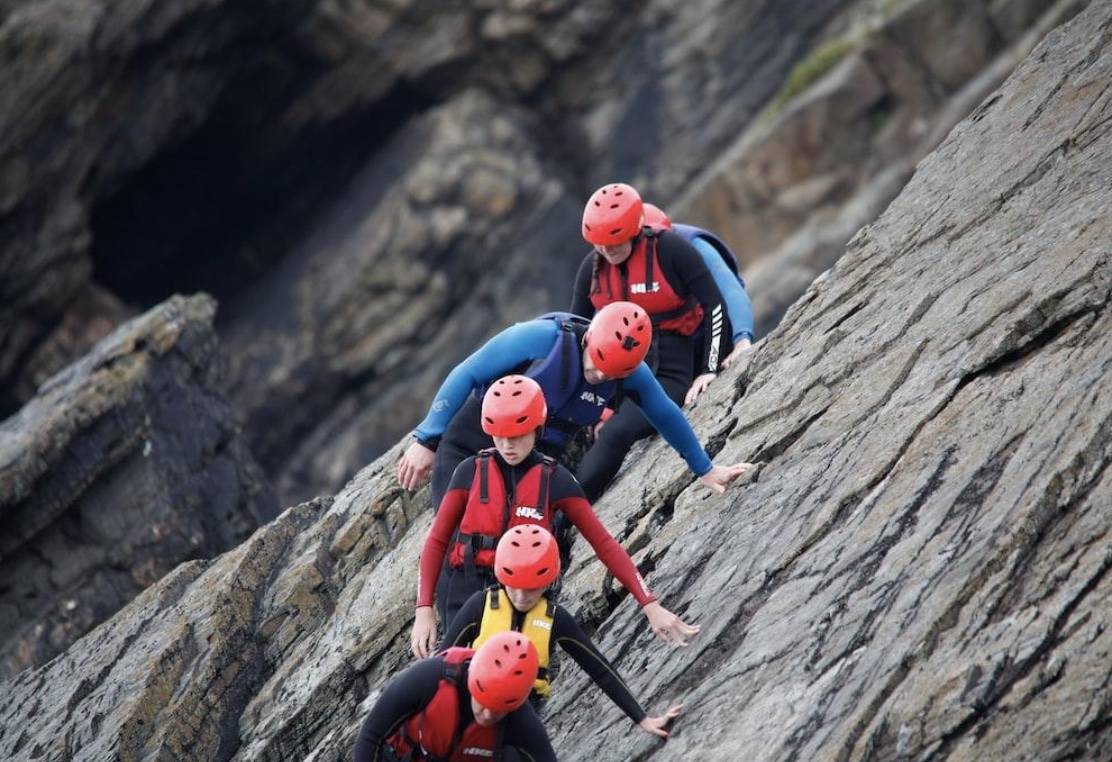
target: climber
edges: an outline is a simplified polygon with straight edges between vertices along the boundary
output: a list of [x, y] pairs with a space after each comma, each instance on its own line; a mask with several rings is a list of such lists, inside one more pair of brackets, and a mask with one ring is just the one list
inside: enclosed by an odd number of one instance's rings
[[[681, 236], [665, 228], [655, 229], [645, 225], [644, 205], [637, 191], [627, 184], [615, 183], [598, 188], [589, 198], [583, 213], [581, 233], [594, 249], [584, 257], [576, 276], [570, 312], [589, 318], [604, 307], [624, 299], [644, 308], [653, 324], [654, 346], [647, 362], [668, 396], [678, 405], [690, 404], [709, 386], [720, 368], [720, 359], [732, 353], [732, 330], [717, 286], [697, 250]], [[623, 456], [635, 442], [653, 433], [653, 426], [634, 401], [623, 401], [603, 427], [595, 427], [596, 443], [584, 456], [577, 473], [588, 495], [601, 490], [619, 470]], [[700, 334], [703, 340], [697, 352], [695, 336]]]
[[[495, 583], [493, 568], [495, 547], [504, 532], [521, 523], [538, 523], [551, 530], [556, 513], [563, 513], [585, 538], [609, 570], [636, 599], [654, 631], [663, 641], [681, 643], [699, 631], [659, 605], [628, 555], [598, 519], [573, 477], [564, 467], [534, 449], [538, 430], [547, 418], [547, 406], [538, 382], [516, 374], [498, 380], [485, 392], [481, 413], [483, 430], [493, 437], [495, 447], [464, 460], [456, 469], [420, 554], [415, 621], [411, 639], [412, 652], [420, 658], [428, 655], [436, 641], [436, 622], [432, 608], [435, 599], [442, 624], [447, 625], [467, 598]], [[446, 555], [449, 562], [441, 569]]]
[[521, 523], [502, 535], [495, 552], [495, 575], [500, 585], [475, 593], [462, 607], [450, 623], [441, 642], [441, 649], [463, 646], [480, 647], [497, 633], [510, 630], [526, 634], [538, 650], [539, 670], [532, 697], [537, 702], [549, 697], [551, 690], [547, 675], [552, 644], [559, 644], [623, 712], [636, 724], [648, 733], [664, 738], [669, 736], [665, 728], [682, 710], [682, 705], [672, 706], [663, 716], [651, 717], [647, 715], [611, 664], [598, 650], [571, 614], [553, 600], [548, 590], [560, 573], [560, 560], [556, 539], [543, 526]]
[[739, 354], [750, 347], [754, 337], [752, 308], [745, 284], [739, 273], [737, 258], [724, 241], [712, 232], [690, 225], [674, 224], [663, 210], [647, 201], [644, 205], [644, 225], [654, 231], [671, 230], [692, 245], [699, 254], [715, 282], [724, 301], [732, 330], [734, 349], [722, 362], [722, 368], [728, 368]]
[[355, 762], [398, 762], [402, 760], [452, 760], [484, 759], [554, 761], [556, 757], [543, 726], [527, 700], [537, 675], [538, 656], [535, 646], [520, 633], [504, 632], [490, 638], [479, 649], [455, 648], [410, 666], [388, 684], [361, 727], [354, 751]]
[[[401, 457], [396, 472], [403, 488], [416, 489], [432, 471], [431, 494], [433, 508], [439, 507], [454, 469], [464, 459], [493, 444], [480, 426], [478, 397], [472, 394], [506, 373], [525, 373], [542, 386], [551, 411], [538, 445], [549, 455], [559, 456], [577, 430], [597, 423], [606, 405], [616, 405], [624, 396], [637, 401], [650, 423], [683, 458], [702, 484], [718, 492], [751, 466], [745, 463], [716, 467], [698, 441], [678, 406], [669, 398], [643, 361], [651, 343], [652, 327], [644, 312], [634, 304], [621, 302], [602, 308], [590, 323], [567, 313], [553, 313], [509, 327], [496, 335], [452, 371], [441, 386], [425, 419], [414, 429], [414, 441]], [[597, 500], [614, 472], [604, 478], [581, 468], [576, 472], [588, 500]], [[625, 450], [608, 455], [620, 465]]]

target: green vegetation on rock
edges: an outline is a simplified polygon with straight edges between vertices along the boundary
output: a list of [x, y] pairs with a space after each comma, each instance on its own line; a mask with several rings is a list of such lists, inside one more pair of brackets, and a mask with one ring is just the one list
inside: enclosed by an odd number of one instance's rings
[[783, 108], [788, 102], [830, 71], [849, 53], [858, 47], [858, 41], [854, 39], [840, 38], [823, 44], [794, 66], [772, 102], [774, 112]]

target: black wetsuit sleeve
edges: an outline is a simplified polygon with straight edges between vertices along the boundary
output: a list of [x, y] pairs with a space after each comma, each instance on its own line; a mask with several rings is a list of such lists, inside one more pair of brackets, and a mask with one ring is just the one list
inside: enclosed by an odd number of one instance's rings
[[733, 349], [732, 331], [723, 299], [713, 277], [696, 249], [684, 239], [673, 233], [665, 233], [660, 236], [658, 254], [665, 276], [681, 296], [693, 296], [703, 307], [703, 344], [700, 364], [696, 374], [717, 373], [721, 362]]
[[438, 689], [443, 670], [443, 663], [441, 659], [434, 657], [413, 664], [402, 672], [389, 683], [362, 725], [354, 751], [355, 762], [379, 762], [386, 740], [407, 719], [421, 710], [430, 702]]
[[556, 762], [556, 756], [543, 725], [528, 701], [520, 708], [509, 714], [504, 721], [503, 748], [513, 748], [527, 762]]
[[590, 298], [590, 291], [592, 284], [593, 263], [595, 255], [592, 251], [583, 260], [577, 272], [574, 284], [570, 312], [588, 319], [594, 316], [595, 310]]
[[478, 635], [481, 624], [487, 590], [475, 592], [457, 612], [445, 630], [441, 641], [438, 650], [442, 651], [452, 646], [469, 646]]
[[469, 492], [470, 488], [475, 476], [475, 472], [477, 456], [470, 456], [459, 463], [453, 472], [449, 485], [448, 490], [461, 489]]
[[568, 653], [603, 691], [635, 724], [640, 723], [647, 715], [608, 659], [598, 650], [570, 613], [558, 605], [553, 622], [553, 640]]
[[572, 473], [564, 465], [557, 463], [553, 471], [550, 487], [550, 501], [554, 503], [569, 498], [581, 498], [587, 500], [581, 486]]

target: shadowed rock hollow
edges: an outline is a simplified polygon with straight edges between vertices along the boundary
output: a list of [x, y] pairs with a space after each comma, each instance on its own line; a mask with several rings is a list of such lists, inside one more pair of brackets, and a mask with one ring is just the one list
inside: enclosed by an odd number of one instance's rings
[[[719, 459], [764, 461], [760, 476], [719, 499], [693, 483], [674, 454], [657, 443], [645, 448], [598, 507], [601, 517], [631, 548], [665, 604], [704, 625], [688, 649], [664, 650], [653, 642], [633, 604], [580, 549], [563, 597], [597, 627], [598, 640], [651, 709], [681, 699], [688, 709], [667, 745], [640, 734], [570, 667], [560, 674], [545, 718], [562, 759], [1107, 759], [1112, 753], [1112, 636], [1109, 632], [1112, 427], [1112, 216], [1112, 2], [1102, 0], [1044, 40], [1013, 76], [922, 163], [909, 185], [876, 224], [859, 232], [836, 267], [817, 281], [772, 334], [698, 404], [694, 422]], [[342, 759], [380, 685], [404, 663], [418, 549], [428, 524], [424, 494], [403, 495], [392, 479], [396, 448], [358, 474], [336, 497], [295, 506], [219, 559], [186, 563], [52, 662], [0, 685], [0, 753], [13, 759]]]

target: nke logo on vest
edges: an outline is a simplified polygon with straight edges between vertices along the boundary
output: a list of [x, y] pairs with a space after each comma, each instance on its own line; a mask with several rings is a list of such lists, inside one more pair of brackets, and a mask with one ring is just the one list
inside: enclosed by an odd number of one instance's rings
[[533, 519], [537, 521], [543, 521], [544, 517], [542, 513], [533, 507], [525, 506], [518, 506], [516, 509], [516, 515], [519, 517]]
[[646, 283], [636, 283], [630, 284], [630, 292], [634, 294], [642, 294], [650, 292], [655, 293], [660, 291], [660, 287], [659, 282], [654, 281], [651, 285], [651, 289], [646, 288]]

